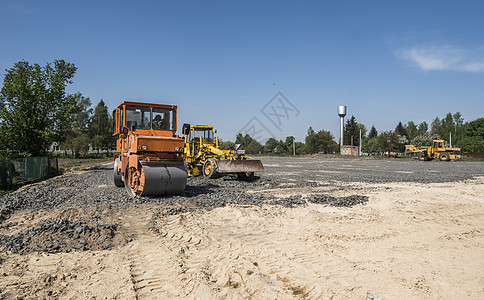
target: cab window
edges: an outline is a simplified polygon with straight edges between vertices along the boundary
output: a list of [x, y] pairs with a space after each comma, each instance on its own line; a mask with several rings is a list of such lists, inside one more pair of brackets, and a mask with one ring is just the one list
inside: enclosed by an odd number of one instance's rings
[[213, 142], [213, 133], [211, 129], [198, 129], [198, 128], [194, 130], [194, 136], [196, 140], [199, 140], [200, 137], [202, 137], [202, 141], [207, 142]]
[[153, 108], [152, 115], [153, 119], [152, 120], [152, 128], [155, 130], [174, 130], [175, 124], [174, 115], [173, 110], [160, 108]]
[[121, 107], [119, 111], [119, 121], [120, 119], [119, 126], [119, 132], [121, 133], [123, 131], [124, 121], [124, 116], [123, 107]]
[[150, 129], [151, 126], [150, 107], [126, 106], [126, 126], [130, 129]]

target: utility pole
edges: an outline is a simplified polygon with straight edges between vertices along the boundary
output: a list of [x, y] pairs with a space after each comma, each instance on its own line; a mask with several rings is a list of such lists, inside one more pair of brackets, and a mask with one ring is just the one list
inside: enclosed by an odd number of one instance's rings
[[359, 156], [361, 156], [362, 139], [362, 132], [360, 127], [359, 143]]
[[296, 154], [295, 149], [295, 139], [293, 139], [293, 156], [297, 155]]
[[353, 155], [353, 135], [351, 135], [351, 155]]
[[450, 146], [448, 147], [452, 148], [452, 135], [450, 131], [449, 136], [450, 134], [449, 140]]

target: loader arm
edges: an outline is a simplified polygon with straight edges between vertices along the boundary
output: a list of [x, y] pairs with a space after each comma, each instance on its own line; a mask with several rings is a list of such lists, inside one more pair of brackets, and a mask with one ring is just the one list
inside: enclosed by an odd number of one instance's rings
[[213, 154], [219, 156], [225, 156], [226, 153], [223, 151], [213, 146], [209, 145], [205, 145], [208, 151]]
[[418, 148], [413, 145], [405, 145], [405, 153], [413, 153], [420, 152], [423, 150], [419, 148]]

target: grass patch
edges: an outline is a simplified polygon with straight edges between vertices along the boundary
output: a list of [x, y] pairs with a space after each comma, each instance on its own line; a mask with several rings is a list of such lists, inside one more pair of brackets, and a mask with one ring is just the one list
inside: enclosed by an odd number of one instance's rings
[[99, 164], [113, 161], [113, 158], [91, 158], [87, 159], [59, 159], [58, 163], [59, 173], [61, 174], [66, 172], [67, 171], [77, 171], [92, 167]]
[[17, 189], [11, 188], [9, 189], [0, 189], [0, 197], [1, 197], [16, 190]]
[[484, 162], [484, 157], [479, 157], [467, 156], [463, 156], [465, 157], [461, 158], [462, 160], [472, 162]]

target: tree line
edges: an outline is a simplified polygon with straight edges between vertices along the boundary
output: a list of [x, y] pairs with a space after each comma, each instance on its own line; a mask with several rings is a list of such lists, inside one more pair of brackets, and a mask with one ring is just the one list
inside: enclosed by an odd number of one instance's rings
[[112, 126], [112, 118], [104, 101], [100, 100], [93, 112], [90, 99], [85, 97], [81, 93], [69, 94], [65, 90], [68, 84], [72, 84], [72, 80], [77, 70], [76, 66], [63, 60], [54, 60], [53, 63], [48, 63], [44, 66], [23, 61], [17, 62], [12, 68], [7, 69], [0, 92], [0, 157], [18, 157], [41, 156], [46, 155], [50, 146], [56, 141], [62, 149], [69, 149], [73, 155], [77, 156], [86, 151], [89, 144], [99, 148], [105, 147], [112, 148], [114, 144], [114, 140], [111, 134]]
[[[429, 126], [426, 121], [417, 124], [411, 120], [406, 123], [399, 122], [394, 130], [378, 132], [374, 125], [368, 131], [366, 126], [357, 122], [355, 116], [351, 116], [346, 122], [343, 136], [345, 145], [360, 146], [360, 129], [361, 135], [362, 152], [369, 153], [395, 152], [399, 153], [404, 152], [405, 144], [412, 144], [416, 146], [430, 146], [433, 140], [444, 140], [449, 147], [451, 142], [453, 147], [462, 148], [463, 153], [484, 153], [484, 117], [469, 122], [465, 122], [460, 112], [449, 113], [443, 118], [436, 117]], [[243, 136], [239, 132], [235, 142], [222, 142], [223, 149], [233, 149], [235, 144], [241, 144], [241, 149], [245, 149], [248, 154], [267, 154], [286, 155], [293, 154], [293, 136], [289, 136], [284, 140], [277, 140], [271, 137], [263, 145], [248, 135]], [[334, 137], [329, 131], [321, 130], [317, 132], [311, 126], [307, 132], [304, 143], [295, 141], [296, 154], [331, 153], [339, 153], [339, 146]]]

